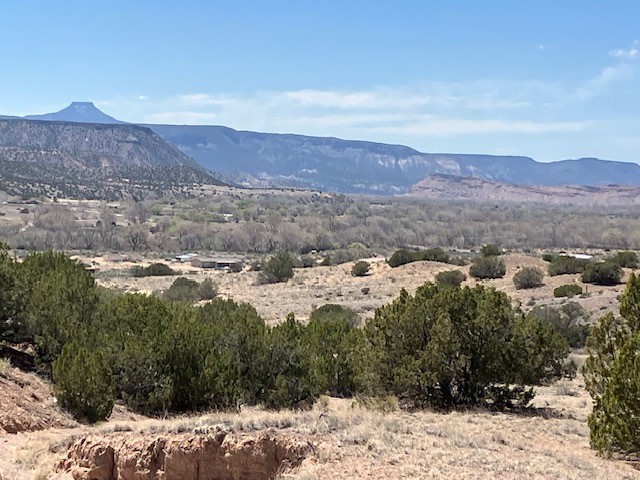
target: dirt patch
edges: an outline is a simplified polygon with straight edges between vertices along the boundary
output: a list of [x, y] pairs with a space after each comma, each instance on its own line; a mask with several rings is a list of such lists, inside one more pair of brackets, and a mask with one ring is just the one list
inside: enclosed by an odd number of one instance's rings
[[209, 433], [198, 435], [184, 435], [148, 437], [131, 434], [116, 434], [101, 437], [93, 436], [86, 437], [69, 445], [67, 456], [57, 467], [58, 471], [71, 473], [74, 479], [117, 480], [153, 480], [158, 479], [205, 480], [233, 480], [237, 479], [258, 480], [272, 479], [278, 474], [299, 466], [309, 451], [309, 446], [286, 438], [266, 434], [250, 435], [231, 433], [218, 427]]
[[41, 430], [54, 427], [74, 427], [78, 424], [67, 414], [60, 409], [57, 405], [49, 384], [34, 374], [25, 373], [16, 368], [8, 367], [4, 372], [0, 373], [0, 433], [13, 433]]

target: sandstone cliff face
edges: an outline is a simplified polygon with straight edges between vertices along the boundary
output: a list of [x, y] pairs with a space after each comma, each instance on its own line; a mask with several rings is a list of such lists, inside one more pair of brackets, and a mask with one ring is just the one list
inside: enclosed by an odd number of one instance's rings
[[251, 435], [231, 433], [220, 428], [210, 434], [195, 435], [191, 434], [165, 435], [149, 437], [124, 434], [84, 438], [69, 445], [67, 456], [57, 467], [58, 471], [70, 473], [75, 480], [236, 480], [264, 480], [273, 478], [282, 471], [299, 466], [311, 448], [308, 445], [265, 433]]

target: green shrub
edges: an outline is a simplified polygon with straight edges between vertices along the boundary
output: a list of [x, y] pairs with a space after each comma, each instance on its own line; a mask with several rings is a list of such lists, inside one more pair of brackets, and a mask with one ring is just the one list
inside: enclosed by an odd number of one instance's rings
[[589, 260], [583, 259], [579, 259], [574, 257], [561, 255], [563, 256], [554, 256], [548, 267], [548, 274], [551, 276], [555, 276], [565, 274], [573, 274], [582, 273], [585, 267], [589, 262]]
[[158, 263], [154, 263], [147, 267], [135, 266], [131, 269], [132, 276], [136, 277], [159, 276], [167, 276], [178, 275], [178, 272], [173, 269], [166, 264]]
[[169, 301], [180, 301], [189, 303], [193, 303], [202, 300], [209, 300], [215, 298], [217, 294], [216, 289], [211, 279], [206, 279], [201, 283], [182, 277], [178, 277], [172, 284], [163, 294], [164, 298]]
[[623, 274], [621, 267], [613, 262], [607, 261], [601, 261], [599, 262], [591, 262], [587, 264], [582, 274], [581, 279], [584, 283], [589, 283], [606, 286], [610, 286], [619, 284], [622, 278]]
[[633, 274], [627, 284], [626, 290], [620, 298], [620, 319], [608, 313], [593, 327], [587, 341], [587, 351], [589, 355], [582, 368], [587, 390], [593, 398], [593, 410], [588, 419], [591, 446], [605, 456], [618, 455], [636, 455], [640, 450], [640, 378], [640, 371], [638, 367], [638, 353], [640, 349], [640, 279]]
[[443, 263], [449, 263], [450, 258], [447, 252], [440, 248], [431, 248], [429, 249], [423, 250], [419, 252], [419, 259], [423, 261], [429, 261]]
[[435, 276], [435, 281], [437, 285], [449, 285], [459, 287], [461, 283], [465, 281], [467, 277], [462, 271], [458, 270], [450, 270], [446, 271], [440, 272]]
[[311, 312], [310, 321], [346, 322], [351, 326], [357, 326], [361, 319], [355, 311], [345, 306], [334, 304], [326, 304]]
[[163, 294], [164, 298], [169, 301], [181, 301], [191, 303], [198, 301], [199, 297], [198, 291], [199, 285], [196, 281], [188, 279], [184, 277], [178, 277], [172, 284]]
[[623, 252], [618, 252], [609, 260], [621, 267], [634, 269], [638, 268], [638, 263], [639, 261], [636, 252], [626, 251], [621, 251]]
[[406, 264], [418, 261], [430, 261], [444, 263], [449, 263], [450, 258], [447, 252], [440, 248], [431, 248], [424, 250], [416, 250], [400, 249], [395, 252], [388, 261], [387, 263], [393, 268]]
[[370, 267], [370, 266], [369, 262], [363, 261], [357, 261], [353, 266], [351, 271], [351, 275], [357, 277], [359, 277], [366, 276], [369, 271]]
[[39, 360], [48, 365], [61, 353], [62, 347], [87, 331], [92, 324], [99, 300], [94, 278], [82, 265], [61, 253], [45, 252], [28, 255], [20, 266], [21, 284], [21, 295], [25, 303], [25, 324], [30, 336], [34, 339]]
[[55, 389], [60, 405], [79, 419], [88, 421], [92, 423], [104, 420], [110, 415], [114, 404], [114, 385], [111, 370], [99, 351], [90, 351], [73, 343], [64, 346], [60, 355], [53, 363], [53, 377], [55, 384]]
[[198, 290], [200, 300], [211, 300], [217, 297], [218, 294], [217, 287], [209, 277], [200, 283]]
[[302, 255], [298, 258], [300, 259], [296, 258], [296, 262], [295, 267], [298, 268], [310, 268], [316, 266], [315, 258], [309, 255]]
[[8, 246], [0, 242], [0, 341], [4, 340], [14, 343], [20, 343], [30, 340], [29, 335], [24, 320], [24, 299], [20, 292], [19, 281], [19, 271], [20, 265], [11, 258], [8, 251]]
[[513, 403], [527, 404], [533, 396], [532, 388], [525, 386], [562, 375], [563, 361], [569, 351], [567, 343], [548, 325], [534, 318], [524, 318], [504, 293], [481, 286], [473, 288], [455, 288], [425, 284], [417, 289], [414, 297], [405, 291], [392, 303], [376, 310], [375, 317], [363, 326], [359, 350], [354, 357], [357, 383], [362, 394], [372, 396], [397, 396], [403, 406], [411, 408], [436, 407], [448, 408], [458, 405], [486, 405], [494, 408], [507, 406]]
[[417, 261], [416, 252], [410, 250], [404, 249], [400, 249], [394, 252], [387, 262], [392, 268], [393, 268], [416, 261]]
[[481, 255], [484, 257], [498, 256], [502, 254], [501, 250], [496, 246], [492, 244], [485, 244], [481, 249]]
[[[270, 394], [274, 388], [274, 370], [272, 354], [269, 350], [269, 330], [254, 308], [247, 304], [217, 298], [198, 309], [200, 322], [204, 324], [207, 332], [203, 348], [205, 359], [199, 378], [203, 397], [207, 408], [226, 409], [236, 409], [243, 404], [269, 403]], [[281, 405], [274, 401], [271, 405], [275, 407]]]
[[306, 351], [303, 338], [305, 329], [290, 313], [286, 321], [270, 329], [267, 334], [266, 363], [267, 367], [264, 371], [264, 382], [265, 386], [260, 396], [260, 403], [269, 408], [299, 408], [311, 406], [316, 396], [323, 393], [317, 385], [313, 385], [310, 377], [311, 359]]
[[[116, 297], [102, 305], [98, 313], [93, 337], [98, 339], [104, 356], [113, 373], [117, 397], [124, 400], [127, 406], [134, 411], [148, 415], [163, 413], [171, 410], [172, 382], [167, 359], [168, 351], [175, 347], [167, 336], [168, 329], [175, 323], [168, 303], [158, 297], [141, 294], [124, 294]], [[189, 335], [189, 331], [183, 331], [184, 335]]]
[[583, 293], [583, 290], [581, 286], [576, 284], [566, 284], [558, 287], [554, 289], [554, 297], [558, 298], [561, 297], [568, 297], [570, 298], [576, 295], [579, 295]]
[[456, 257], [451, 257], [447, 263], [457, 266], [464, 266], [468, 264], [469, 262], [468, 260], [460, 256], [454, 256]]
[[513, 280], [516, 289], [527, 289], [539, 287], [543, 284], [544, 273], [540, 269], [533, 267], [524, 267], [514, 275]]
[[[361, 330], [353, 327], [357, 322], [357, 315], [349, 309], [343, 309], [348, 315], [341, 314], [333, 315], [313, 315], [304, 331], [303, 346], [304, 353], [309, 362], [309, 382], [314, 395], [327, 394], [334, 396], [344, 397], [354, 395], [355, 389], [353, 367], [351, 358], [359, 339]], [[333, 307], [328, 304], [324, 307]], [[325, 313], [329, 313], [325, 308]]]
[[556, 255], [552, 253], [545, 253], [542, 255], [542, 259], [547, 262], [552, 262]]
[[502, 278], [506, 272], [506, 266], [502, 259], [496, 256], [491, 256], [487, 257], [481, 257], [476, 259], [470, 269], [470, 275], [477, 279], [489, 279]]
[[375, 255], [373, 251], [367, 249], [357, 248], [344, 248], [340, 249], [332, 250], [331, 253], [326, 255], [321, 262], [321, 266], [327, 266], [338, 265], [358, 260], [364, 258], [368, 258]]
[[585, 346], [586, 339], [589, 333], [589, 327], [587, 324], [590, 320], [589, 316], [581, 305], [576, 302], [569, 302], [559, 308], [548, 306], [539, 306], [532, 309], [529, 315], [550, 324], [558, 334], [565, 338], [571, 348], [581, 348]]
[[292, 254], [288, 252], [280, 252], [270, 258], [263, 266], [258, 279], [259, 283], [277, 283], [284, 282], [293, 277], [294, 273], [293, 269], [294, 265], [294, 258]]

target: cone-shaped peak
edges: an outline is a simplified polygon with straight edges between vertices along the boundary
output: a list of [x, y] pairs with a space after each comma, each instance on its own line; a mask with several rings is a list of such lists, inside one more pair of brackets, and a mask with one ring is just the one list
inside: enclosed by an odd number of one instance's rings
[[87, 123], [118, 124], [125, 123], [114, 118], [106, 114], [100, 110], [91, 102], [84, 102], [74, 101], [67, 107], [57, 112], [40, 115], [34, 115], [26, 116], [27, 119], [36, 120], [61, 121]]

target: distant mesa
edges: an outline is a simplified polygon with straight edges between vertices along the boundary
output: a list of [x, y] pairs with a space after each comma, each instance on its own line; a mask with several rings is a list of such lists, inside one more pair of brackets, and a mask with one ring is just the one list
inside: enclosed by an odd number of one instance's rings
[[57, 112], [38, 115], [28, 115], [23, 118], [33, 120], [55, 121], [85, 123], [112, 124], [125, 124], [125, 122], [118, 120], [106, 114], [100, 110], [91, 102], [72, 102], [69, 106]]
[[574, 185], [554, 186], [532, 185], [518, 185], [471, 177], [465, 178], [439, 174], [434, 174], [412, 186], [408, 193], [411, 197], [435, 200], [464, 200], [478, 202], [501, 202], [555, 204], [568, 204], [585, 206], [602, 205], [640, 205], [640, 187], [632, 185], [612, 185], [594, 186]]
[[[620, 185], [640, 185], [640, 164], [585, 158], [543, 163], [526, 156], [511, 156], [447, 153], [424, 153], [406, 146], [363, 141], [345, 140], [339, 138], [240, 131], [222, 126], [156, 125], [141, 125], [150, 129], [165, 141], [205, 169], [219, 173], [234, 184], [250, 187], [297, 188], [337, 192], [382, 195], [407, 194], [417, 184], [430, 175], [441, 174], [465, 178], [474, 178], [517, 185], [544, 186], [579, 185], [602, 186], [613, 184]], [[24, 117], [30, 120], [120, 125], [133, 127], [102, 112], [91, 102], [75, 102], [59, 112]]]

